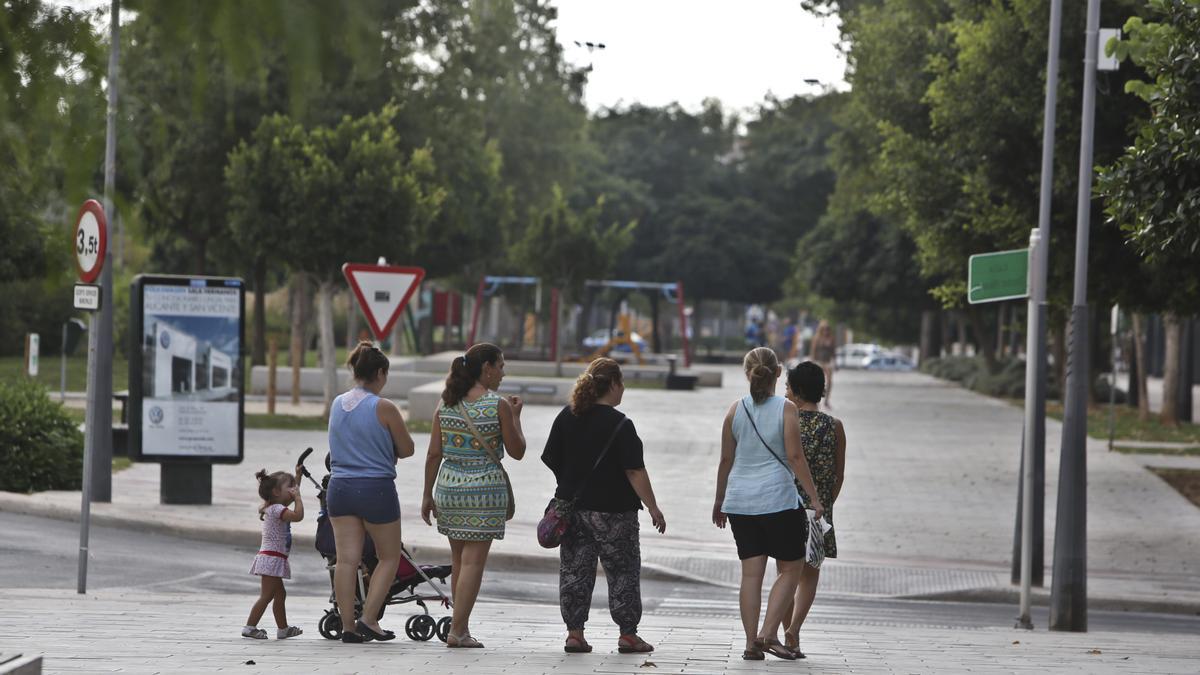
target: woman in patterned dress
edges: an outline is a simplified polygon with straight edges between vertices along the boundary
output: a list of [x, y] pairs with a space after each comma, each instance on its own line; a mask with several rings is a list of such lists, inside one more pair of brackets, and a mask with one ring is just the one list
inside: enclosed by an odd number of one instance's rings
[[454, 605], [452, 621], [446, 645], [450, 647], [483, 647], [481, 643], [470, 635], [469, 618], [478, 594], [484, 569], [492, 541], [503, 538], [509, 502], [507, 478], [502, 468], [489, 456], [488, 449], [499, 459], [507, 454], [517, 461], [525, 455], [526, 443], [520, 424], [520, 414], [524, 404], [518, 396], [502, 397], [495, 393], [504, 377], [504, 358], [500, 349], [493, 344], [479, 343], [454, 360], [442, 396], [442, 402], [435, 416], [426, 465], [422, 518], [431, 525], [430, 515], [436, 516], [438, 531], [448, 537], [452, 553], [453, 570], [451, 588]]
[[[816, 363], [805, 361], [789, 371], [787, 381], [787, 398], [793, 402], [798, 410], [804, 452], [821, 501], [825, 508], [825, 518], [833, 525], [833, 508], [843, 483], [846, 447], [846, 435], [841, 421], [819, 411], [818, 406], [825, 391], [824, 369]], [[794, 608], [786, 614], [791, 617], [785, 628], [785, 646], [793, 650], [799, 658], [804, 658], [799, 646], [799, 632], [813, 603], [819, 579], [820, 569], [807, 565], [803, 566], [795, 597]], [[831, 529], [825, 534], [825, 558], [837, 558], [835, 530]]]

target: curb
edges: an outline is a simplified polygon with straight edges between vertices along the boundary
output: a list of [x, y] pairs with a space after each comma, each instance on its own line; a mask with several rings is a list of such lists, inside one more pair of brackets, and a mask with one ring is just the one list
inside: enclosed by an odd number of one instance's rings
[[[1126, 612], [1175, 614], [1189, 616], [1200, 616], [1200, 604], [1194, 603], [1151, 600], [1125, 596], [1088, 596], [1087, 601], [1089, 609]], [[896, 596], [896, 599], [929, 601], [982, 603], [1018, 605], [1020, 600], [1019, 590], [1015, 588], [999, 587], [992, 587], [934, 593]], [[1038, 587], [1031, 592], [1031, 605], [1045, 607], [1050, 605], [1050, 590]]]
[[[241, 529], [220, 527], [198, 527], [143, 520], [131, 517], [93, 512], [90, 516], [92, 524], [147, 532], [245, 548], [257, 548], [261, 540], [261, 533]], [[47, 518], [76, 523], [80, 521], [78, 507], [66, 507], [56, 504], [39, 503], [15, 493], [0, 492], [0, 512]], [[556, 551], [548, 549], [546, 554], [517, 553], [493, 551], [488, 556], [489, 567], [497, 570], [557, 573], [559, 569], [559, 558]], [[643, 563], [643, 578], [665, 581], [691, 582], [733, 588], [737, 587], [652, 563]], [[450, 546], [446, 545], [405, 545], [408, 551], [415, 560], [449, 560], [451, 556]], [[315, 550], [315, 537], [308, 534], [296, 534], [293, 538], [293, 549], [307, 548]]]

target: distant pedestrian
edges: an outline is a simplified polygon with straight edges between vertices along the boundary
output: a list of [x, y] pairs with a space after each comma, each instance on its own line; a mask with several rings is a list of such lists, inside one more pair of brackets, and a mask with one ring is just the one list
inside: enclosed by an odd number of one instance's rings
[[378, 576], [381, 582], [370, 584], [362, 609], [362, 616], [356, 620], [356, 583], [366, 536], [370, 535], [376, 550], [376, 570], [396, 570], [401, 556], [401, 530], [399, 502], [395, 484], [397, 460], [414, 455], [415, 447], [398, 407], [379, 395], [388, 381], [389, 359], [377, 346], [365, 341], [358, 344], [347, 359], [357, 386], [335, 398], [330, 407], [328, 428], [331, 472], [326, 501], [327, 512], [334, 532], [336, 551], [334, 590], [342, 625], [341, 641], [353, 643], [392, 640], [396, 634], [381, 628], [378, 622], [389, 588], [385, 575]]
[[[265, 470], [257, 471], [258, 493], [263, 502], [259, 509], [259, 516], [263, 523], [261, 544], [249, 572], [261, 577], [261, 594], [253, 605], [241, 635], [252, 639], [268, 639], [268, 632], [257, 627], [268, 605], [272, 605], [273, 613], [277, 626], [276, 639], [286, 639], [300, 635], [304, 631], [287, 623], [285, 604], [286, 596], [283, 580], [290, 579], [290, 566], [288, 560], [292, 543], [290, 524], [303, 520], [304, 510], [299, 488], [299, 479], [303, 471], [298, 466], [294, 475], [283, 471], [268, 474]], [[287, 508], [294, 503], [294, 509]]]
[[826, 408], [832, 410], [831, 396], [833, 385], [833, 375], [835, 368], [835, 361], [837, 344], [833, 330], [827, 321], [821, 320], [812, 339], [809, 358], [823, 369], [826, 383], [824, 400]]
[[[743, 365], [750, 387], [750, 394], [732, 404], [724, 420], [712, 521], [721, 529], [728, 522], [732, 529], [742, 567], [740, 590], [740, 611], [746, 639], [743, 660], [762, 660], [765, 652], [790, 661], [797, 657], [778, 640], [778, 630], [785, 618], [786, 607], [795, 592], [803, 564], [807, 531], [807, 519], [798, 493], [802, 487], [808, 504], [819, 516], [824, 512], [805, 458], [796, 405], [774, 394], [782, 369], [773, 350], [757, 347], [746, 354]], [[761, 631], [759, 627], [762, 588], [768, 556], [777, 560], [779, 575], [771, 590]]]
[[[823, 395], [825, 383], [822, 367], [810, 361], [804, 361], [789, 371], [787, 378], [787, 397], [797, 408], [805, 456], [821, 501], [825, 508], [825, 519], [833, 525], [833, 508], [843, 484], [847, 441], [845, 431], [841, 421], [819, 411], [818, 405]], [[799, 658], [805, 658], [799, 647], [799, 633], [813, 603], [819, 580], [820, 569], [804, 564], [793, 604], [785, 614], [785, 646], [794, 651]], [[824, 536], [824, 558], [837, 558], [836, 531], [831, 529]]]
[[788, 363], [797, 358], [799, 343], [799, 329], [795, 319], [788, 318], [783, 329], [782, 336], [782, 341], [783, 351], [785, 355], [783, 360]]
[[594, 360], [576, 381], [569, 403], [554, 421], [541, 459], [557, 477], [556, 498], [573, 501], [573, 516], [560, 544], [560, 607], [568, 632], [564, 650], [570, 653], [585, 653], [593, 650], [583, 635], [595, 586], [597, 557], [604, 569], [608, 586], [610, 614], [619, 628], [618, 651], [622, 653], [649, 653], [655, 649], [636, 633], [641, 617], [639, 511], [644, 503], [658, 532], [666, 532], [665, 518], [658, 507], [643, 458], [643, 445], [631, 421], [618, 411], [625, 390], [620, 365], [609, 357]]
[[453, 571], [451, 589], [454, 604], [452, 622], [446, 644], [452, 648], [478, 648], [484, 645], [470, 635], [469, 618], [478, 595], [492, 540], [504, 538], [506, 521], [512, 515], [511, 487], [500, 461], [506, 453], [515, 460], [523, 459], [527, 445], [519, 422], [523, 404], [518, 396], [502, 397], [496, 393], [504, 377], [504, 356], [500, 349], [493, 344], [479, 343], [454, 359], [442, 395], [442, 402], [435, 415], [426, 464], [422, 518], [431, 525], [431, 515], [436, 517], [438, 532], [448, 537], [452, 553]]

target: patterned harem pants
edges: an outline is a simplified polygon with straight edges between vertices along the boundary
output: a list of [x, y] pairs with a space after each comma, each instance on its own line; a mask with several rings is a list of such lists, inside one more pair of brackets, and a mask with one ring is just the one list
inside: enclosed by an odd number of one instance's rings
[[622, 635], [636, 634], [642, 611], [640, 588], [640, 549], [638, 511], [611, 513], [591, 511], [577, 511], [562, 539], [560, 553], [560, 605], [563, 618], [568, 630], [583, 630], [588, 619], [596, 575], [597, 557], [603, 567], [607, 579], [610, 612]]

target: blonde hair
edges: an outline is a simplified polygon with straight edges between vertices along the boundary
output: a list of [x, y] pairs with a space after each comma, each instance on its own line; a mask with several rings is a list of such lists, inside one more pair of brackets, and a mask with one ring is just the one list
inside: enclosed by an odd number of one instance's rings
[[619, 364], [611, 358], [601, 357], [591, 362], [587, 368], [577, 379], [570, 397], [570, 407], [573, 414], [579, 416], [595, 405], [598, 399], [609, 393], [613, 386], [622, 382], [622, 374]]
[[749, 378], [751, 395], [755, 403], [761, 403], [774, 394], [774, 386], [776, 381], [779, 364], [778, 358], [774, 351], [766, 347], [758, 347], [748, 352], [743, 361], [743, 368]]

